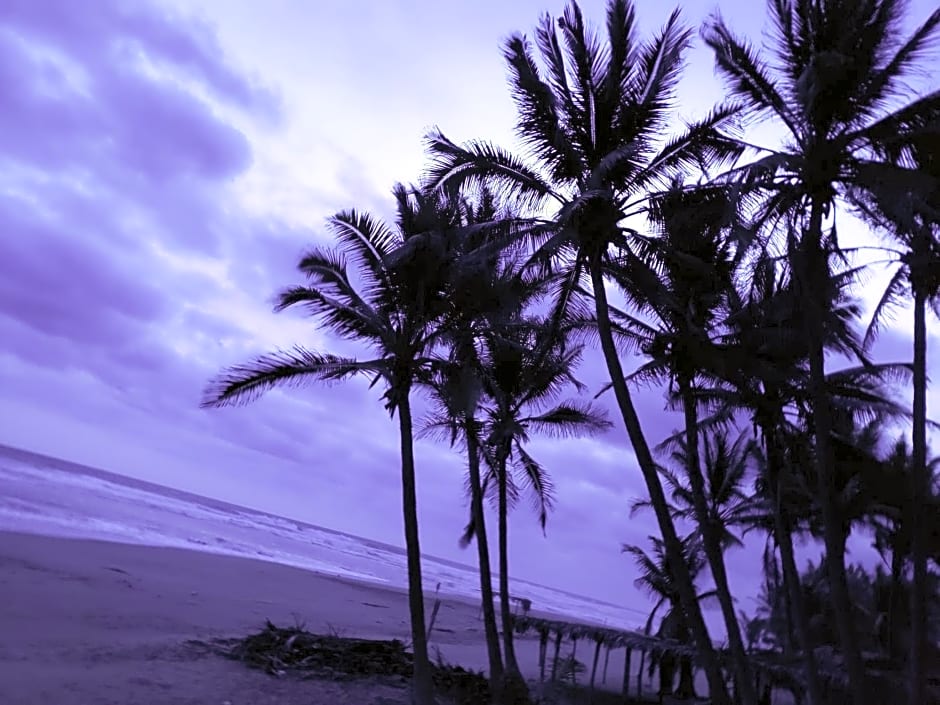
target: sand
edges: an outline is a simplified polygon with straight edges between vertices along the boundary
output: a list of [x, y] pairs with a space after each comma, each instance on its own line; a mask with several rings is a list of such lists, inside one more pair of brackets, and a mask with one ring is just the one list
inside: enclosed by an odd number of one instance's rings
[[[386, 679], [335, 683], [289, 677], [278, 679], [221, 657], [187, 641], [244, 636], [261, 628], [267, 619], [284, 626], [300, 621], [312, 632], [334, 632], [353, 637], [409, 640], [407, 597], [403, 591], [373, 587], [275, 563], [175, 549], [7, 533], [0, 533], [0, 705], [245, 705], [394, 704], [407, 702], [407, 684]], [[447, 661], [482, 670], [487, 660], [478, 606], [457, 599], [442, 602], [431, 644]], [[523, 638], [518, 645], [520, 664], [528, 677], [536, 677], [537, 641]], [[622, 680], [622, 655], [614, 651], [607, 682], [615, 684]], [[434, 596], [427, 596], [429, 614]]]

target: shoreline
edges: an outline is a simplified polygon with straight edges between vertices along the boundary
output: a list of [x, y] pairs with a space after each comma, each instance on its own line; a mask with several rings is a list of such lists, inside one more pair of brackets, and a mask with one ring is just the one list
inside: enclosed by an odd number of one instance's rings
[[[407, 592], [393, 586], [375, 586], [344, 577], [334, 577], [265, 560], [208, 553], [200, 550], [0, 532], [0, 702], [41, 705], [168, 705], [177, 703], [246, 705], [318, 703], [371, 703], [377, 696], [400, 700], [405, 687], [377, 681], [324, 682], [308, 680], [276, 679], [220, 657], [193, 651], [187, 641], [246, 636], [262, 628], [266, 619], [282, 626], [304, 623], [309, 631], [364, 638], [410, 640]], [[477, 602], [443, 595], [430, 642], [431, 655], [476, 671], [485, 670], [487, 656]], [[538, 678], [538, 640], [526, 637], [517, 639], [517, 655], [525, 677]], [[617, 690], [623, 678], [622, 659], [612, 654], [607, 686]], [[424, 598], [429, 610], [436, 597], [430, 592]]]
[[[325, 527], [300, 519], [250, 507], [59, 458], [0, 444], [0, 475], [4, 458], [11, 460], [10, 472], [39, 473], [47, 482], [55, 472], [78, 480], [76, 502], [80, 503], [86, 491], [82, 484], [85, 478], [107, 486], [107, 510], [121, 508], [128, 498], [121, 496], [124, 490], [145, 495], [142, 500], [149, 508], [151, 496], [155, 505], [169, 499], [168, 513], [157, 517], [150, 512], [135, 522], [122, 519], [132, 531], [128, 534], [68, 525], [68, 520], [57, 526], [57, 514], [28, 515], [0, 522], [0, 530], [82, 540], [96, 540], [144, 546], [168, 546], [215, 554], [266, 560], [344, 579], [405, 591], [405, 556], [403, 547]], [[518, 578], [511, 578], [514, 596], [531, 599], [539, 614], [546, 617], [618, 629], [634, 629], [642, 614], [628, 615], [621, 605]], [[479, 601], [479, 583], [474, 565], [425, 554], [425, 594], [433, 596], [436, 583], [442, 582], [442, 595], [455, 599]], [[322, 564], [304, 541], [306, 532], [312, 532], [314, 545], [324, 536], [354, 543], [389, 556], [401, 568], [390, 571], [388, 562], [373, 563], [370, 569], [361, 564], [338, 565], [335, 573], [327, 564], [332, 560], [328, 555]], [[175, 506], [176, 501], [211, 513], [208, 519], [219, 545], [213, 544], [212, 533], [203, 540], [195, 539], [203, 527]], [[230, 517], [258, 520], [260, 533], [252, 536], [225, 524]], [[188, 534], [174, 535], [176, 527], [162, 522], [169, 516], [191, 523]], [[268, 525], [273, 525], [273, 544], [257, 544], [258, 539], [264, 540]], [[457, 570], [457, 575], [441, 575], [441, 568]], [[223, 547], [230, 541], [237, 545], [231, 550]], [[291, 535], [287, 542], [282, 541], [284, 530]], [[36, 502], [27, 492], [21, 498]], [[13, 491], [17, 500], [17, 479]], [[109, 518], [108, 511], [98, 516]]]

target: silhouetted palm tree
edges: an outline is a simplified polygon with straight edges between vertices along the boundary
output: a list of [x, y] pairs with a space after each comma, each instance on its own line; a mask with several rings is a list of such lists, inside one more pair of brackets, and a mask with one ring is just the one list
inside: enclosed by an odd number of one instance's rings
[[[605, 42], [586, 26], [577, 3], [572, 2], [557, 23], [546, 14], [536, 32], [536, 42], [545, 66], [544, 75], [535, 62], [528, 40], [515, 34], [504, 47], [518, 112], [517, 129], [527, 148], [530, 163], [486, 142], [473, 142], [462, 148], [437, 132], [427, 138], [434, 163], [427, 176], [430, 186], [455, 189], [484, 182], [536, 208], [552, 208], [551, 217], [532, 229], [531, 236], [537, 246], [530, 265], [557, 274], [552, 319], [558, 321], [575, 309], [583, 312], [591, 306], [585, 287], [591, 286], [597, 329], [619, 408], [649, 491], [667, 550], [679, 556], [681, 548], [656, 469], [624, 376], [613, 334], [604, 277], [617, 252], [631, 248], [631, 233], [623, 219], [644, 211], [648, 188], [665, 183], [680, 168], [719, 163], [740, 153], [717, 130], [734, 118], [732, 108], [717, 108], [707, 118], [669, 139], [675, 90], [691, 35], [674, 11], [659, 34], [644, 43], [637, 39], [634, 6], [629, 0], [609, 0]], [[680, 560], [677, 579], [715, 701], [728, 702], [721, 671], [689, 578]]]
[[[415, 386], [428, 378], [436, 333], [433, 325], [444, 307], [440, 281], [435, 280], [445, 268], [442, 262], [393, 267], [389, 265], [397, 250], [420, 234], [452, 228], [459, 224], [459, 213], [437, 198], [425, 197], [398, 186], [395, 191], [398, 210], [398, 229], [392, 229], [368, 214], [344, 210], [329, 221], [329, 227], [339, 246], [335, 249], [313, 248], [302, 257], [297, 268], [306, 278], [306, 284], [287, 288], [278, 295], [275, 311], [299, 305], [316, 317], [323, 328], [340, 337], [363, 345], [371, 354], [363, 360], [310, 351], [302, 347], [267, 354], [248, 363], [229, 368], [207, 386], [202, 406], [225, 406], [248, 402], [271, 388], [343, 380], [362, 374], [384, 385], [383, 399], [387, 412], [398, 415], [401, 446], [401, 476], [414, 668], [413, 698], [416, 705], [426, 705], [434, 701], [430, 663], [428, 659], [417, 516], [411, 404], [411, 394]], [[354, 268], [355, 278], [350, 276], [349, 264]]]
[[[723, 425], [743, 411], [753, 424], [762, 452], [754, 457], [757, 462], [759, 496], [753, 521], [762, 529], [772, 533], [781, 554], [781, 566], [797, 639], [802, 653], [807, 693], [814, 703], [823, 702], [813, 650], [807, 647], [808, 631], [791, 535], [801, 526], [807, 528], [816, 514], [812, 508], [815, 491], [807, 483], [812, 476], [803, 472], [813, 456], [808, 451], [799, 456], [798, 451], [806, 446], [811, 421], [807, 363], [808, 353], [799, 298], [786, 268], [768, 255], [748, 264], [748, 276], [739, 279], [739, 286], [726, 301], [727, 310], [716, 340], [717, 352], [701, 358], [715, 386], [697, 392], [703, 402], [716, 411], [702, 423]], [[885, 398], [884, 381], [899, 373], [898, 366], [865, 365], [828, 374], [828, 393], [834, 405], [867, 420], [873, 413], [897, 412], [898, 408]], [[859, 307], [847, 294], [846, 285], [853, 280], [853, 270], [833, 274], [829, 283], [831, 306], [825, 322], [827, 347], [847, 357], [861, 354], [861, 341], [852, 328]]]
[[[891, 307], [907, 299], [912, 300], [914, 309], [913, 452], [910, 480], [910, 506], [914, 593], [911, 619], [914, 626], [911, 647], [912, 678], [919, 688], [925, 676], [923, 672], [928, 644], [925, 634], [927, 559], [926, 553], [928, 513], [924, 501], [929, 495], [929, 473], [927, 467], [926, 407], [927, 311], [928, 305], [940, 317], [940, 178], [940, 139], [937, 132], [940, 116], [934, 114], [935, 133], [911, 144], [888, 144], [885, 156], [910, 163], [918, 172], [905, 183], [906, 188], [898, 189], [898, 184], [877, 184], [877, 188], [867, 192], [860, 189], [852, 193], [860, 210], [878, 225], [884, 226], [902, 248], [894, 274], [874, 312], [867, 336], [868, 343], [874, 338]], [[926, 697], [917, 692], [917, 698], [921, 701]]]
[[[831, 423], [825, 384], [824, 315], [830, 301], [821, 295], [828, 275], [827, 252], [838, 248], [834, 227], [826, 229], [825, 221], [846, 189], [880, 188], [892, 181], [905, 183], [908, 169], [882, 157], [884, 143], [910, 142], [924, 132], [924, 123], [940, 111], [940, 92], [925, 96], [888, 113], [884, 106], [896, 105], [904, 92], [904, 79], [921, 58], [940, 22], [938, 10], [904, 42], [900, 41], [905, 3], [900, 0], [771, 0], [768, 4], [775, 31], [770, 51], [774, 64], [765, 63], [747, 42], [735, 36], [719, 17], [709, 22], [704, 39], [715, 52], [718, 70], [726, 77], [730, 93], [754, 114], [769, 114], [789, 132], [783, 147], [763, 150], [767, 155], [731, 175], [768, 196], [764, 209], [768, 222], [789, 221], [788, 247], [805, 316], [805, 331], [808, 339], [819, 498], [824, 515], [827, 562], [840, 636], [856, 705], [868, 702], [865, 672], [852, 623], [843, 557], [838, 554], [839, 535], [832, 488]], [[912, 689], [912, 705], [923, 704], [923, 677], [919, 672]]]
[[530, 327], [518, 327], [487, 336], [484, 379], [488, 400], [483, 410], [483, 430], [492, 464], [490, 477], [497, 490], [497, 509], [499, 524], [499, 562], [501, 612], [507, 668], [517, 677], [519, 670], [514, 650], [509, 587], [508, 544], [508, 511], [519, 495], [514, 474], [527, 484], [543, 531], [552, 502], [550, 481], [545, 469], [525, 448], [533, 433], [558, 437], [571, 437], [598, 432], [610, 426], [603, 414], [592, 406], [574, 401], [557, 402], [557, 397], [569, 387], [582, 388], [572, 374], [581, 357], [582, 347], [565, 343], [564, 331], [536, 323]]
[[402, 261], [409, 261], [425, 249], [446, 254], [447, 262], [441, 290], [447, 300], [436, 323], [442, 359], [430, 381], [438, 409], [426, 427], [449, 429], [451, 443], [461, 440], [467, 455], [472, 522], [479, 539], [477, 545], [484, 626], [489, 657], [491, 689], [497, 701], [502, 697], [504, 683], [504, 668], [494, 606], [491, 569], [484, 511], [484, 488], [481, 467], [487, 451], [480, 416], [486, 393], [485, 341], [524, 324], [522, 317], [526, 302], [538, 292], [538, 282], [520, 277], [511, 257], [506, 256], [499, 240], [499, 228], [493, 220], [497, 213], [495, 201], [484, 191], [479, 208], [466, 199], [457, 200], [463, 214], [462, 227], [444, 233], [430, 232], [420, 236], [426, 240], [420, 247], [402, 254]]
[[[909, 631], [911, 614], [904, 614], [901, 608], [904, 589], [905, 566], [912, 559], [913, 529], [910, 488], [913, 469], [913, 454], [906, 438], [900, 435], [883, 457], [884, 466], [879, 478], [880, 482], [872, 493], [876, 501], [869, 518], [874, 530], [875, 547], [890, 566], [888, 598], [885, 607], [885, 644], [890, 656], [901, 659], [899, 634]], [[927, 508], [925, 520], [925, 533], [934, 540], [927, 546], [925, 554], [940, 565], [940, 495], [932, 482], [928, 482], [928, 490], [923, 502]], [[933, 478], [940, 477], [940, 456], [935, 456], [927, 461], [928, 477]], [[890, 561], [885, 557], [890, 553]]]
[[[700, 450], [703, 479], [702, 491], [711, 520], [721, 533], [720, 543], [723, 549], [743, 545], [735, 530], [749, 528], [754, 515], [753, 499], [745, 485], [750, 471], [753, 442], [746, 433], [741, 433], [735, 441], [729, 439], [729, 431], [722, 429], [701, 431]], [[697, 520], [692, 487], [684, 475], [689, 462], [684, 447], [684, 438], [678, 436], [675, 440], [677, 447], [671, 454], [672, 464], [677, 470], [669, 466], [663, 466], [662, 473], [672, 493], [671, 509], [675, 517], [695, 523]], [[649, 507], [649, 500], [639, 500], [631, 503], [631, 512]]]
[[451, 443], [456, 444], [459, 440], [466, 455], [472, 520], [477, 539], [477, 554], [481, 593], [481, 603], [489, 665], [490, 685], [495, 699], [502, 691], [504, 669], [496, 618], [491, 565], [484, 510], [484, 489], [481, 469], [484, 440], [481, 435], [481, 425], [478, 417], [481, 391], [478, 374], [468, 357], [466, 350], [460, 350], [440, 373], [438, 380], [433, 383], [434, 396], [438, 404], [438, 411], [432, 425], [445, 425], [450, 427]]
[[[656, 631], [657, 636], [686, 644], [690, 639], [690, 631], [686, 613], [681, 604], [675, 573], [662, 540], [654, 536], [648, 536], [653, 553], [647, 553], [642, 547], [634, 545], [623, 545], [622, 550], [631, 554], [640, 573], [634, 582], [636, 586], [651, 595], [656, 600], [644, 626], [644, 632], [650, 635], [660, 609], [666, 608]], [[682, 559], [693, 578], [698, 576], [707, 563], [699, 540], [695, 534], [682, 538]], [[676, 695], [681, 699], [695, 698], [692, 662], [683, 656], [680, 660], [680, 681]], [[715, 599], [715, 590], [696, 594], [699, 602]], [[668, 692], [661, 692], [661, 696], [671, 694], [671, 682], [663, 684], [668, 688]], [[671, 674], [667, 673], [663, 680], [671, 681]]]
[[747, 248], [735, 248], [734, 231], [746, 230], [726, 189], [719, 186], [685, 187], [677, 181], [666, 191], [652, 195], [648, 216], [654, 230], [652, 236], [634, 236], [634, 249], [623, 251], [610, 275], [637, 314], [616, 311], [614, 320], [622, 325], [649, 360], [630, 377], [636, 381], [668, 383], [682, 409], [685, 422], [683, 446], [684, 475], [688, 480], [692, 515], [701, 532], [702, 542], [715, 583], [726, 629], [738, 690], [746, 702], [757, 700], [723, 559], [723, 530], [708, 506], [699, 450], [699, 401], [695, 394], [707, 368], [704, 357], [715, 352], [712, 341], [723, 316], [726, 299], [734, 293], [736, 267]]

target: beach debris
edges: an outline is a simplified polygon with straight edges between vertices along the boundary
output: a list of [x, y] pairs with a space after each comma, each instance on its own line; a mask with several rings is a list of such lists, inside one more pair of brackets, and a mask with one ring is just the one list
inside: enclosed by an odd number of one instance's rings
[[281, 628], [268, 621], [262, 631], [231, 643], [227, 655], [273, 675], [281, 675], [289, 670], [300, 670], [329, 676], [410, 675], [412, 667], [411, 657], [400, 640], [378, 641], [346, 638], [337, 634], [320, 635], [308, 632], [300, 626]]
[[[400, 640], [374, 640], [344, 637], [336, 634], [322, 635], [306, 631], [302, 625], [284, 628], [267, 621], [262, 631], [240, 639], [217, 640], [216, 644], [223, 655], [262, 670], [271, 675], [280, 676], [293, 672], [309, 677], [336, 680], [376, 676], [409, 678], [413, 671], [413, 656]], [[436, 688], [456, 705], [473, 705], [489, 701], [489, 686], [484, 674], [446, 663], [439, 656], [432, 675]]]

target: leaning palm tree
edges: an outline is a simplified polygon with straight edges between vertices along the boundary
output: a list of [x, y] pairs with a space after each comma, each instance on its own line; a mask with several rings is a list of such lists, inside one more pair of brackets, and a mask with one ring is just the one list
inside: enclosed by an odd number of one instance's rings
[[[388, 264], [397, 250], [421, 233], [454, 227], [458, 215], [438, 198], [420, 197], [399, 185], [395, 191], [398, 209], [398, 229], [393, 229], [369, 215], [352, 210], [339, 213], [329, 220], [329, 229], [338, 242], [337, 249], [313, 248], [302, 257], [298, 266], [307, 283], [287, 288], [277, 296], [276, 312], [299, 305], [317, 318], [324, 329], [342, 338], [362, 344], [371, 353], [363, 360], [315, 352], [298, 346], [289, 351], [278, 351], [226, 370], [207, 386], [202, 406], [220, 407], [248, 402], [271, 388], [344, 380], [362, 374], [384, 385], [383, 403], [390, 415], [398, 414], [401, 449], [401, 476], [414, 668], [412, 695], [415, 705], [427, 705], [434, 702], [425, 623], [417, 516], [411, 401], [414, 386], [427, 379], [436, 332], [432, 325], [445, 303], [437, 277], [446, 267], [426, 261], [422, 267], [393, 267]], [[355, 280], [348, 269], [354, 267]]]
[[[761, 158], [727, 176], [766, 195], [764, 210], [767, 222], [789, 221], [788, 247], [805, 316], [805, 332], [808, 340], [819, 499], [823, 508], [829, 576], [840, 636], [855, 702], [862, 705], [868, 701], [865, 672], [851, 617], [844, 558], [837, 553], [839, 539], [831, 472], [831, 421], [825, 389], [824, 315], [829, 302], [820, 296], [828, 276], [828, 252], [838, 248], [834, 223], [834, 207], [847, 189], [884, 189], [886, 184], [906, 183], [909, 169], [884, 157], [883, 144], [910, 143], [926, 131], [924, 125], [940, 113], [940, 91], [920, 98], [889, 112], [885, 106], [896, 106], [903, 98], [905, 77], [917, 66], [940, 24], [940, 11], [935, 12], [905, 41], [901, 42], [904, 0], [770, 0], [768, 4], [775, 32], [769, 51], [774, 63], [768, 65], [747, 42], [734, 35], [719, 17], [708, 23], [704, 40], [714, 50], [718, 69], [726, 78], [729, 92], [754, 115], [771, 115], [789, 133], [782, 147], [763, 149]], [[923, 678], [919, 675], [912, 691], [912, 703], [922, 704]]]
[[[437, 131], [427, 137], [433, 163], [426, 178], [429, 186], [455, 190], [484, 182], [530, 206], [538, 216], [550, 210], [549, 218], [536, 218], [529, 235], [536, 248], [529, 264], [555, 274], [555, 296], [550, 320], [563, 321], [572, 311], [593, 308], [600, 341], [618, 406], [653, 503], [666, 550], [678, 557], [682, 550], [650, 450], [627, 385], [612, 328], [605, 279], [616, 252], [631, 248], [631, 232], [623, 221], [646, 210], [648, 188], [664, 184], [680, 168], [719, 164], [739, 153], [718, 131], [733, 120], [734, 110], [723, 106], [670, 139], [675, 93], [691, 32], [682, 26], [678, 11], [672, 13], [661, 31], [645, 43], [637, 38], [634, 6], [630, 0], [610, 0], [607, 7], [607, 38], [604, 42], [585, 23], [579, 6], [572, 1], [558, 22], [546, 14], [536, 32], [536, 43], [546, 69], [539, 69], [528, 40], [518, 33], [508, 40], [504, 52], [510, 70], [512, 91], [518, 109], [517, 130], [527, 149], [527, 160], [483, 141], [459, 146]], [[716, 655], [684, 564], [677, 559], [677, 580], [715, 702], [727, 703], [727, 694]]]
[[715, 583], [725, 625], [738, 690], [746, 701], [757, 699], [732, 597], [723, 555], [723, 530], [708, 505], [706, 480], [701, 466], [699, 423], [700, 405], [695, 392], [707, 376], [703, 357], [715, 351], [711, 342], [720, 324], [728, 297], [734, 294], [736, 268], [747, 252], [746, 246], [736, 247], [736, 233], [744, 234], [748, 229], [740, 220], [737, 205], [722, 186], [686, 186], [677, 180], [666, 191], [652, 195], [648, 216], [654, 232], [649, 236], [634, 236], [634, 251], [624, 251], [610, 274], [636, 313], [616, 312], [615, 318], [635, 340], [648, 359], [630, 378], [643, 382], [668, 383], [684, 415], [683, 473], [689, 484], [692, 516], [701, 531], [702, 543]]

